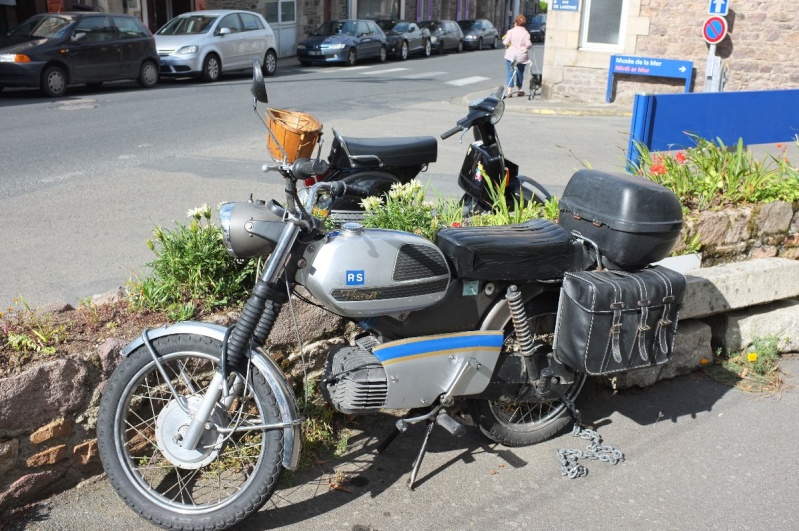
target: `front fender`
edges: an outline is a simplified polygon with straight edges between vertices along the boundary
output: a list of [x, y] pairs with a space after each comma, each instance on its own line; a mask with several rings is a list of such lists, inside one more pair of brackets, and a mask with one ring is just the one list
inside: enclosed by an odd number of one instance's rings
[[[301, 423], [302, 419], [299, 414], [295, 396], [284, 374], [275, 362], [262, 349], [250, 349], [250, 358], [255, 366], [262, 374], [273, 392], [283, 421], [289, 425], [283, 429], [284, 445], [282, 464], [284, 468], [291, 470], [298, 469], [301, 446]], [[200, 322], [188, 321], [156, 328], [148, 331], [147, 335], [150, 340], [172, 335], [190, 334], [205, 336], [219, 341], [223, 341], [227, 328], [220, 325]], [[144, 339], [140, 336], [124, 347], [120, 353], [125, 357], [138, 348], [144, 345]]]

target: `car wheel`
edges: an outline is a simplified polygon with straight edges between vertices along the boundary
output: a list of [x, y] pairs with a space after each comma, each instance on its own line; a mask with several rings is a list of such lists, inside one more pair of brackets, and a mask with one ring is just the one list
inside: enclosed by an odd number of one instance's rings
[[493, 47], [494, 49], [498, 49], [499, 47], [499, 39], [495, 36], [493, 43]]
[[478, 38], [477, 48], [475, 49], [479, 50], [482, 50], [483, 48], [483, 39], [481, 38], [479, 40]]
[[424, 57], [429, 57], [432, 53], [432, 46], [429, 40], [425, 42], [424, 49], [423, 53]]
[[203, 80], [209, 82], [215, 82], [220, 78], [221, 70], [221, 64], [218, 56], [214, 54], [209, 54], [205, 59], [203, 64], [202, 77]]
[[347, 66], [353, 66], [356, 64], [357, 60], [356, 50], [352, 47], [348, 52], [346, 62]]
[[540, 37], [540, 42], [542, 42], [542, 44], [545, 40], [545, 33], [546, 32], [542, 31]]
[[264, 76], [272, 76], [276, 73], [277, 61], [276, 53], [272, 50], [268, 50], [265, 55], [263, 61], [262, 72]]
[[387, 57], [387, 48], [386, 46], [382, 46], [379, 55], [379, 62], [383, 63], [386, 61]]
[[407, 60], [408, 56], [408, 46], [407, 42], [403, 41], [400, 46], [399, 50], [398, 51], [398, 59], [403, 61]]
[[155, 87], [159, 80], [159, 70], [157, 65], [151, 61], [146, 61], [141, 65], [139, 76], [137, 81], [140, 86], [147, 89]]
[[464, 50], [463, 41], [459, 41], [455, 52], [460, 53]]
[[67, 86], [67, 77], [63, 68], [56, 66], [48, 66], [43, 71], [41, 81], [41, 89], [48, 97], [60, 97], [65, 94]]

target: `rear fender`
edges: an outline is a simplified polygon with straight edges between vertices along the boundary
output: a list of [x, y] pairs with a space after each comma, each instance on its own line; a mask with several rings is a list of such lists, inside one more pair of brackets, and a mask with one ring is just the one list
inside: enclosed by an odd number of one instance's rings
[[[260, 349], [250, 349], [250, 358], [255, 366], [265, 378], [275, 397], [283, 422], [291, 425], [283, 428], [284, 446], [282, 461], [283, 467], [290, 470], [296, 470], [299, 464], [301, 441], [300, 425], [302, 420], [299, 414], [295, 396], [284, 374], [273, 360]], [[227, 329], [223, 326], [208, 323], [188, 321], [153, 329], [148, 331], [148, 338], [152, 340], [171, 335], [198, 335], [208, 337], [222, 342]], [[143, 337], [138, 337], [123, 348], [120, 353], [124, 357], [145, 344]]]

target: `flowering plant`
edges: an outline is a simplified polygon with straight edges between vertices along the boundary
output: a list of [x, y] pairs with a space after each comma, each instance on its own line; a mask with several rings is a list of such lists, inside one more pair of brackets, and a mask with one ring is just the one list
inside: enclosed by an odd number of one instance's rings
[[[781, 156], [767, 156], [758, 161], [744, 145], [741, 138], [734, 148], [725, 146], [721, 140], [712, 142], [690, 134], [695, 143], [694, 147], [675, 152], [651, 152], [643, 145], [637, 144], [642, 161], [634, 168], [636, 172], [674, 191], [685, 207], [703, 209], [729, 204], [768, 202], [776, 200], [794, 201], [799, 200], [799, 169], [788, 161], [784, 144], [777, 144], [778, 149], [782, 149]], [[795, 141], [799, 147], [799, 135]]]

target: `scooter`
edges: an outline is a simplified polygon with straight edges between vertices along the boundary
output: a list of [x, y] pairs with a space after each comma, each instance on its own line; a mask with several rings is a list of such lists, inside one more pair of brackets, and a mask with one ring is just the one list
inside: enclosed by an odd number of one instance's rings
[[[261, 508], [275, 491], [282, 472], [298, 468], [303, 417], [288, 378], [268, 353], [267, 341], [282, 309], [291, 310], [296, 288], [302, 285], [322, 308], [358, 324], [362, 331], [353, 342], [328, 351], [320, 391], [337, 410], [349, 414], [407, 411], [377, 450], [385, 453], [392, 440], [415, 424], [426, 424], [425, 435], [408, 484], [413, 487], [432, 430], [438, 426], [459, 437], [468, 429], [452, 412], [467, 409], [477, 430], [491, 441], [508, 446], [530, 445], [552, 437], [580, 415], [574, 404], [589, 374], [613, 374], [666, 362], [670, 355], [684, 283], [679, 274], [648, 264], [664, 257], [679, 237], [683, 213], [674, 194], [644, 178], [582, 170], [574, 175], [564, 191], [562, 216], [558, 223], [540, 219], [509, 226], [440, 229], [434, 242], [411, 233], [363, 227], [352, 222], [330, 232], [312, 212], [320, 197], [367, 196], [369, 191], [339, 181], [315, 183], [301, 201], [297, 184], [327, 170], [325, 161], [303, 158], [264, 165], [263, 171], [281, 175], [285, 185], [285, 205], [274, 200], [226, 203], [219, 209], [225, 247], [235, 258], [269, 256], [237, 323], [229, 328], [210, 323], [184, 322], [146, 331], [120, 351], [124, 358], [105, 385], [97, 418], [97, 440], [101, 459], [113, 488], [134, 511], [155, 524], [170, 529], [225, 529], [236, 525]], [[255, 105], [268, 100], [260, 66], [255, 62], [252, 90]], [[473, 113], [497, 109], [496, 98]], [[602, 459], [616, 462], [622, 456], [612, 452]], [[465, 120], [452, 135], [477, 120]]]

